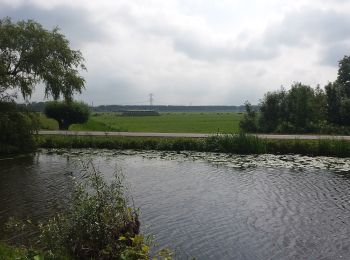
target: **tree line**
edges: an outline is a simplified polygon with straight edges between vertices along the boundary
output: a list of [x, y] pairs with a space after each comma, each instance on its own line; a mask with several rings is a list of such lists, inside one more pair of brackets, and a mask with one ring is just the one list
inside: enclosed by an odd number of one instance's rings
[[329, 82], [323, 89], [318, 85], [315, 89], [299, 82], [293, 83], [289, 90], [282, 88], [276, 91], [266, 93], [259, 104], [258, 109], [255, 109], [246, 101], [246, 112], [240, 124], [242, 130], [248, 132], [281, 133], [314, 133], [337, 134], [350, 134], [350, 56], [345, 56], [339, 62], [338, 74], [335, 82]]

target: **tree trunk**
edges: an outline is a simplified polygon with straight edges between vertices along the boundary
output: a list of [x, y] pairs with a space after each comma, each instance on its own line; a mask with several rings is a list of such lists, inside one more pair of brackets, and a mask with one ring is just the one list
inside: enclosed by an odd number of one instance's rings
[[59, 126], [59, 130], [68, 130], [70, 124], [66, 122], [63, 120], [59, 121], [58, 122]]

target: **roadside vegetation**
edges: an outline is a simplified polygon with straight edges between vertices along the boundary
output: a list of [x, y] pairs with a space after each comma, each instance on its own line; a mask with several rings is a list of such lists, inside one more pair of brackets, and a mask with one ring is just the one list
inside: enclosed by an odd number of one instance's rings
[[327, 139], [313, 140], [273, 140], [260, 138], [247, 134], [242, 133], [238, 134], [234, 134], [214, 135], [208, 138], [177, 138], [131, 137], [114, 137], [110, 136], [102, 137], [76, 136], [38, 136], [38, 147], [51, 149], [62, 148], [89, 148], [120, 149], [160, 150], [161, 151], [190, 151], [213, 152], [217, 152], [241, 154], [262, 154], [266, 153], [277, 154], [297, 154], [313, 156], [325, 156], [346, 157], [350, 157], [350, 149], [349, 142], [344, 140]]
[[350, 56], [345, 56], [339, 63], [338, 76], [336, 80], [326, 85], [324, 90], [317, 86], [315, 89], [307, 85], [300, 83], [294, 83], [288, 91], [283, 88], [277, 91], [266, 93], [264, 97], [260, 102], [258, 111], [254, 111], [250, 104], [246, 102], [246, 112], [240, 124], [242, 130], [248, 132], [279, 133], [309, 133], [332, 134], [350, 134]]

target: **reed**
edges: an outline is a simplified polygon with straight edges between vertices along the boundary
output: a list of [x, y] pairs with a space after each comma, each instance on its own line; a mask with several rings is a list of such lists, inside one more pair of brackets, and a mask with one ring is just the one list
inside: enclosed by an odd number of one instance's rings
[[241, 154], [261, 154], [265, 153], [278, 154], [297, 154], [313, 156], [323, 156], [350, 157], [350, 142], [343, 140], [330, 139], [310, 140], [302, 140], [298, 139], [292, 140], [272, 140], [264, 139], [251, 135], [241, 133], [237, 135], [233, 134], [225, 134], [223, 135], [217, 134], [207, 138], [170, 138], [126, 137], [96, 137], [74, 136], [38, 136], [37, 139], [38, 146], [42, 148], [93, 148], [116, 149], [131, 149], [173, 151], [196, 151], [217, 152]]

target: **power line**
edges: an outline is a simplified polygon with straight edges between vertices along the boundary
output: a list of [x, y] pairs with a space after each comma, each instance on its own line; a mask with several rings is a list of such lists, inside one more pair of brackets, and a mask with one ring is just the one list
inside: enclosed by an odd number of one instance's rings
[[150, 92], [149, 97], [150, 106], [152, 109], [154, 99], [153, 96], [152, 92], [151, 94]]

